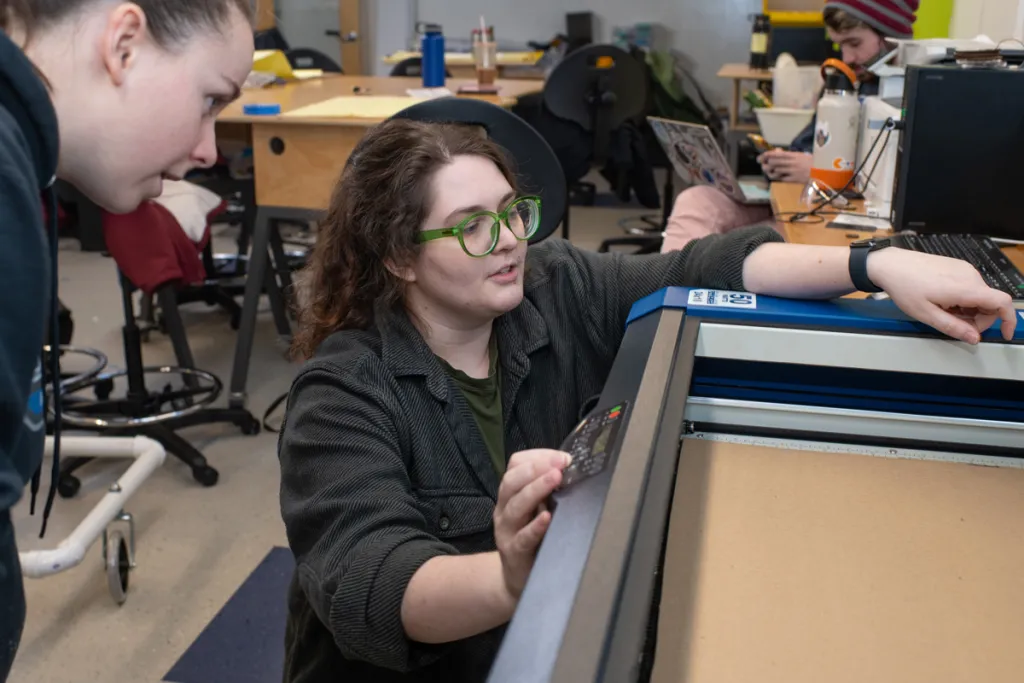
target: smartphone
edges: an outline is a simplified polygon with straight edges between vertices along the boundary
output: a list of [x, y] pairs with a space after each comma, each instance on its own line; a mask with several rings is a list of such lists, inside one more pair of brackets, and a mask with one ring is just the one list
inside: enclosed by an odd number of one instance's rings
[[776, 149], [776, 146], [767, 143], [761, 135], [750, 133], [752, 134], [748, 134], [748, 139], [758, 152], [760, 154]]

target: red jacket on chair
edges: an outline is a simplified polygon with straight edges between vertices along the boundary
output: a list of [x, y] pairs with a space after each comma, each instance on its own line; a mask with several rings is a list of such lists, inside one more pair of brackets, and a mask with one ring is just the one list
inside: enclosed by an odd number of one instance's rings
[[[211, 237], [208, 226], [200, 244], [192, 242], [171, 213], [157, 202], [147, 201], [133, 212], [126, 214], [103, 213], [103, 229], [107, 248], [119, 268], [132, 284], [149, 295], [169, 281], [184, 285], [202, 283], [207, 276], [200, 255]], [[211, 219], [224, 210], [227, 206], [223, 203], [208, 215]]]

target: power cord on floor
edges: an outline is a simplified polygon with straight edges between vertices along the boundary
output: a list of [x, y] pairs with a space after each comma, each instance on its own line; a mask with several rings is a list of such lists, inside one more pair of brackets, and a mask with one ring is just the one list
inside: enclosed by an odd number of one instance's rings
[[271, 433], [280, 433], [280, 427], [271, 426], [269, 421], [270, 417], [281, 405], [285, 403], [290, 393], [286, 392], [273, 400], [264, 413], [262, 420], [263, 429]]

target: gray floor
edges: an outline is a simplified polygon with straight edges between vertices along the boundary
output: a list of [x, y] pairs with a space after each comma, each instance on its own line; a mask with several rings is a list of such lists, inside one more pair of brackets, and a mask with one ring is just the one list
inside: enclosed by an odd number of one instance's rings
[[[159, 681], [273, 545], [287, 545], [277, 506], [278, 476], [275, 434], [244, 437], [230, 427], [197, 428], [186, 433], [220, 472], [219, 485], [207, 490], [194, 483], [187, 468], [172, 458], [145, 483], [128, 507], [137, 523], [137, 568], [132, 574], [128, 601], [116, 607], [108, 592], [98, 544], [91, 548], [80, 566], [49, 578], [27, 580], [28, 619], [22, 645], [10, 679], [12, 683], [73, 683], [99, 681], [142, 683]], [[115, 366], [123, 363], [120, 334], [123, 319], [113, 262], [99, 255], [78, 252], [74, 241], [60, 251], [61, 299], [74, 311], [76, 345], [101, 349]], [[125, 461], [94, 463], [82, 470], [83, 489], [74, 500], [57, 499], [46, 539], [39, 541], [40, 516], [29, 517], [27, 496], [14, 512], [21, 550], [52, 547], [68, 535], [127, 466]], [[270, 401], [287, 389], [295, 370], [283, 357], [275, 343], [273, 324], [264, 300], [249, 378], [250, 408], [259, 418]], [[235, 339], [224, 315], [200, 304], [186, 307], [186, 323], [197, 364], [228, 381]], [[595, 248], [604, 237], [623, 234], [618, 221], [652, 211], [579, 207], [572, 210], [573, 241], [583, 248]], [[144, 347], [145, 363], [174, 362], [168, 341], [157, 333]], [[219, 235], [228, 244], [230, 235]]]

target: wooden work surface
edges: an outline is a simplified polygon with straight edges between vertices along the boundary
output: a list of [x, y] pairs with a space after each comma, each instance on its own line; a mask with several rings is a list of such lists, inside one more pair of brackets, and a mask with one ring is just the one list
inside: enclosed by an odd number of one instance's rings
[[[501, 67], [508, 66], [533, 66], [543, 56], [542, 52], [499, 52], [497, 54], [497, 66]], [[445, 53], [445, 62], [447, 66], [475, 66], [474, 57], [472, 53]], [[383, 57], [383, 63], [391, 65], [396, 64], [406, 59], [422, 57], [419, 52], [399, 51]]]
[[[221, 132], [251, 136], [257, 206], [315, 210], [325, 210], [332, 190], [351, 152], [370, 126], [380, 122], [383, 118], [321, 117], [255, 116], [243, 114], [243, 106], [249, 103], [276, 103], [281, 105], [283, 114], [340, 96], [355, 96], [359, 92], [372, 96], [405, 96], [407, 89], [421, 87], [421, 79], [383, 77], [331, 75], [321, 78], [256, 90], [248, 90], [218, 117], [218, 126]], [[520, 96], [539, 91], [543, 84], [536, 81], [499, 81], [500, 95], [468, 96], [504, 106], [512, 106]], [[462, 83], [476, 83], [470, 79], [448, 79], [448, 86], [454, 93]], [[249, 130], [238, 131], [240, 126]]]
[[[245, 90], [240, 98], [224, 110], [218, 118], [218, 123], [264, 123], [275, 120], [283, 120], [278, 116], [253, 116], [244, 114], [244, 106], [252, 103], [281, 104], [282, 114], [335, 97], [360, 95], [377, 96], [407, 96], [407, 90], [422, 88], [422, 80], [414, 77], [391, 77], [326, 75], [321, 78], [300, 81], [267, 88]], [[542, 84], [526, 80], [498, 80], [499, 92], [495, 95], [458, 95], [479, 99], [503, 106], [513, 106], [521, 96], [541, 91]], [[287, 120], [291, 124], [352, 126], [357, 125], [368, 126], [381, 120], [348, 118], [304, 118]], [[476, 84], [475, 79], [453, 79], [447, 79], [446, 87], [455, 94], [462, 85]]]
[[763, 82], [770, 82], [773, 78], [773, 74], [772, 70], [764, 70], [754, 69], [745, 64], [724, 64], [717, 73], [717, 77], [726, 79], [737, 80], [749, 80]]
[[1024, 673], [1024, 469], [810, 451], [686, 439], [681, 456], [668, 531], [653, 683], [866, 683], [1019, 683]]
[[[857, 240], [889, 235], [889, 232], [863, 232], [852, 229], [840, 229], [825, 227], [831, 216], [824, 216], [822, 222], [786, 223], [780, 221], [779, 229], [787, 241], [792, 243], [828, 246], [846, 246]], [[770, 189], [772, 209], [776, 215], [794, 213], [808, 210], [800, 204], [800, 198], [804, 185], [797, 183], [774, 182]], [[1024, 246], [1004, 246], [1003, 251], [1013, 264], [1024, 271]], [[843, 212], [864, 213], [863, 201], [854, 201]]]

